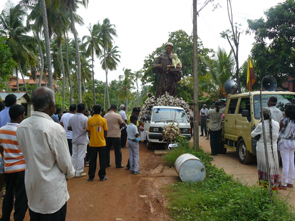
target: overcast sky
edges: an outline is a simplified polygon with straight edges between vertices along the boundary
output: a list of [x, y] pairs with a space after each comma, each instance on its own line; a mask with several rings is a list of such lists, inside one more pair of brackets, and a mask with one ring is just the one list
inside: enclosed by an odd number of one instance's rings
[[[84, 26], [76, 25], [79, 38], [89, 34], [87, 27], [94, 24], [98, 21], [102, 22], [104, 18], [109, 18], [112, 24], [116, 26], [118, 37], [114, 39], [116, 44], [121, 52], [121, 61], [116, 71], [109, 72], [109, 80], [118, 79], [119, 75], [123, 74], [122, 68], [129, 68], [133, 71], [137, 71], [142, 68], [145, 57], [168, 40], [169, 33], [181, 29], [185, 31], [190, 35], [193, 29], [192, 4], [193, 0], [151, 0], [147, 1], [141, 0], [89, 0], [88, 8], [84, 9], [81, 5], [78, 13], [84, 20]], [[230, 28], [227, 11], [226, 0], [215, 0], [215, 3], [220, 3], [222, 7], [213, 11], [213, 4], [208, 4], [200, 13], [198, 19], [198, 34], [205, 47], [210, 48], [216, 51], [219, 47], [223, 48], [228, 52], [231, 50], [227, 40], [220, 37], [220, 32]], [[247, 30], [247, 19], [260, 19], [265, 11], [279, 3], [285, 1], [279, 0], [249, 0], [245, 1], [239, 0], [232, 0], [234, 21], [242, 25], [241, 30]], [[242, 64], [247, 58], [251, 50], [254, 36], [242, 34], [240, 38], [240, 42], [239, 63]], [[105, 73], [100, 67], [100, 62], [96, 57], [95, 68], [95, 78], [99, 80], [105, 81]], [[4, 8], [6, 0], [0, 0], [0, 11]], [[198, 0], [198, 9], [202, 6], [205, 0]], [[18, 3], [18, 0], [11, 0], [11, 2]]]

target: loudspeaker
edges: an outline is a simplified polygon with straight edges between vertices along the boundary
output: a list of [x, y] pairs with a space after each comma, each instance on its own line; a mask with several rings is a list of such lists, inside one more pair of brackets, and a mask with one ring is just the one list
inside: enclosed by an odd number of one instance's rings
[[224, 88], [226, 93], [229, 94], [233, 94], [237, 93], [238, 88], [236, 82], [232, 80], [227, 80], [229, 81], [226, 81]]
[[264, 78], [263, 76], [262, 82], [261, 84], [263, 89], [267, 91], [274, 91], [277, 87], [277, 82], [273, 76], [265, 76]]

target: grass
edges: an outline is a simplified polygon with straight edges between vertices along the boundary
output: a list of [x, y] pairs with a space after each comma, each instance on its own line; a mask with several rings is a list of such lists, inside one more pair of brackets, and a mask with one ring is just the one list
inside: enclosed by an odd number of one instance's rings
[[251, 187], [242, 185], [242, 184], [233, 180], [232, 176], [226, 174], [223, 169], [219, 169], [211, 164], [212, 158], [201, 149], [197, 151], [189, 147], [189, 143], [182, 139], [179, 147], [172, 150], [164, 156], [164, 161], [168, 166], [173, 167], [174, 163], [178, 156], [184, 153], [190, 153], [198, 157], [204, 164], [206, 168], [206, 177], [204, 181], [199, 183], [187, 182], [180, 182], [176, 183], [169, 188], [168, 195], [169, 202], [168, 207], [171, 216], [175, 221], [180, 220], [196, 220], [200, 221], [205, 220], [218, 220], [222, 221], [237, 220], [268, 220], [283, 220], [281, 221], [295, 220], [294, 209], [286, 201], [274, 194], [272, 198], [268, 195], [268, 189], [255, 186]]

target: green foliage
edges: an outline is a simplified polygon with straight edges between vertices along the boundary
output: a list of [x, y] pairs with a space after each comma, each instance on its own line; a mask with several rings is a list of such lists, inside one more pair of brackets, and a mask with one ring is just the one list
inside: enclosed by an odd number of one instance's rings
[[185, 153], [189, 153], [198, 157], [204, 163], [206, 170], [206, 177], [204, 181], [199, 183], [185, 182], [179, 182], [170, 187], [168, 197], [169, 201], [168, 208], [173, 220], [196, 220], [200, 221], [215, 220], [225, 221], [232, 220], [283, 220], [290, 221], [295, 219], [294, 209], [274, 193], [272, 200], [268, 193], [268, 189], [257, 187], [244, 186], [240, 183], [233, 180], [232, 176], [226, 174], [223, 169], [219, 169], [211, 164], [212, 157], [201, 149], [197, 151], [189, 147], [187, 143], [183, 143], [184, 139], [178, 148], [172, 150], [163, 158], [167, 165], [172, 166], [179, 155]]
[[286, 81], [288, 74], [294, 77], [295, 75], [295, 70], [294, 68], [295, 64], [294, 49], [295, 45], [294, 41], [295, 33], [294, 27], [295, 23], [295, 2], [292, 0], [288, 0], [279, 4], [265, 12], [266, 19], [262, 18], [255, 20], [248, 20], [249, 31], [255, 33], [255, 42], [251, 52], [253, 58], [255, 62], [252, 60], [258, 83], [264, 76], [269, 75], [274, 76], [278, 82], [278, 86], [282, 88], [282, 83]]
[[6, 43], [7, 39], [6, 37], [0, 35], [0, 74], [1, 82], [5, 82], [6, 81], [6, 77], [12, 74], [13, 73], [13, 69], [17, 66], [17, 63], [12, 59], [12, 55], [8, 46]]

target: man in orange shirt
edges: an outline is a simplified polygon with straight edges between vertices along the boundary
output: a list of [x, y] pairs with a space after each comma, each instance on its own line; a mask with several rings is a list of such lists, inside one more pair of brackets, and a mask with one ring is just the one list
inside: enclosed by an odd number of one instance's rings
[[9, 110], [9, 114], [11, 121], [4, 126], [0, 130], [0, 150], [4, 157], [5, 177], [6, 189], [6, 193], [4, 197], [2, 209], [2, 216], [1, 220], [10, 220], [10, 216], [13, 208], [14, 199], [15, 197], [15, 205], [14, 220], [23, 220], [25, 216], [27, 209], [27, 199], [24, 181], [25, 172], [26, 166], [25, 160], [21, 150], [19, 147], [16, 136], [16, 131], [20, 122], [24, 119], [25, 109], [22, 105], [12, 105]]
[[105, 176], [106, 174], [106, 139], [108, 128], [106, 119], [100, 116], [101, 109], [100, 105], [97, 104], [93, 106], [94, 115], [92, 117], [88, 119], [87, 124], [87, 131], [90, 135], [89, 152], [89, 169], [88, 174], [89, 176], [88, 181], [93, 181], [93, 180], [95, 176], [97, 160], [97, 152], [99, 152], [99, 159], [100, 169], [98, 175], [100, 177], [100, 181], [103, 181], [109, 179]]

